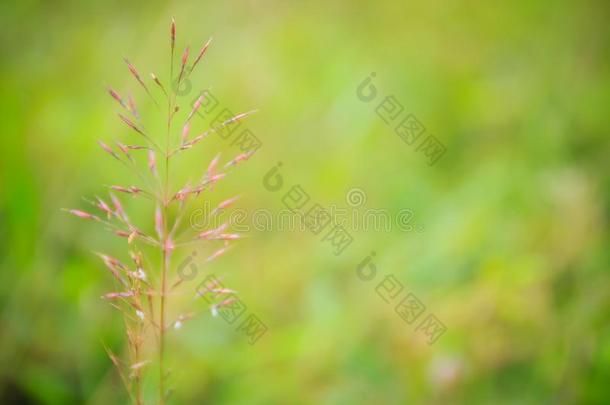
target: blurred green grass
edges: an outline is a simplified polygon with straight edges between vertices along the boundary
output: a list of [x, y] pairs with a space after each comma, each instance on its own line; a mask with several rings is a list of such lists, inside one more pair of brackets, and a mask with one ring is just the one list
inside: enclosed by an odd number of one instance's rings
[[[127, 55], [142, 72], [165, 71], [168, 20], [176, 16], [180, 49], [188, 42], [195, 49], [212, 34], [215, 41], [193, 85], [193, 92], [211, 85], [222, 104], [235, 111], [260, 110], [246, 125], [264, 142], [261, 151], [216, 191], [215, 199], [241, 194], [240, 208], [282, 210], [281, 193], [270, 193], [261, 185], [264, 174], [280, 160], [287, 185], [301, 184], [317, 203], [345, 207], [345, 192], [355, 186], [367, 192], [366, 208], [412, 211], [425, 232], [354, 232], [355, 243], [339, 258], [309, 232], [254, 232], [213, 267], [270, 329], [253, 347], [230, 326], [209, 317], [198, 318], [171, 339], [176, 403], [607, 403], [610, 366], [608, 216], [609, 209], [608, 142], [610, 94], [608, 8], [605, 2], [347, 2], [150, 2], [143, 6], [114, 2], [22, 2], [0, 4], [0, 19], [5, 33], [0, 40], [0, 109], [2, 114], [0, 143], [0, 397], [3, 403], [113, 403], [127, 400], [99, 341], [122, 347], [121, 319], [98, 297], [112, 285], [89, 250], [118, 249], [120, 245], [101, 230], [70, 219], [59, 208], [83, 205], [79, 197], [99, 194], [104, 184], [124, 182], [128, 175], [101, 154], [94, 140], [126, 135], [103, 88], [107, 83], [143, 98], [131, 81], [120, 58]], [[432, 167], [376, 116], [373, 106], [356, 98], [356, 86], [374, 70], [380, 95], [392, 94], [447, 146], [447, 155]], [[392, 273], [447, 325], [447, 332], [431, 347], [374, 292], [382, 276]], [[183, 174], [199, 173], [218, 149], [229, 159], [237, 150], [216, 138], [183, 166]], [[380, 276], [367, 284], [358, 279], [354, 269], [373, 249]]]

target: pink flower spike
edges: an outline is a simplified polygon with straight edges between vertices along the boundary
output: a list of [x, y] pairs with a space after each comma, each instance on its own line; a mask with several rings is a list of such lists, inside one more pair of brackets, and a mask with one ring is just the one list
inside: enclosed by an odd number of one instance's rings
[[69, 210], [66, 210], [67, 212], [80, 218], [87, 219], [89, 219], [99, 221], [100, 219], [94, 215], [88, 213], [84, 211], [73, 209]]
[[141, 192], [142, 190], [137, 187], [133, 186], [131, 186], [127, 188], [126, 187], [113, 185], [114, 186], [110, 186], [111, 189], [120, 192], [128, 194], [132, 194], [135, 195]]
[[106, 213], [108, 218], [110, 219], [110, 218], [113, 214], [112, 210], [110, 208], [101, 198], [97, 197], [96, 198], [98, 202], [97, 207], [101, 210]]
[[142, 80], [138, 72], [132, 64], [125, 58], [124, 59], [124, 60], [127, 65], [129, 70], [134, 77], [142, 87], [145, 91], [157, 105], [158, 105], [156, 101], [152, 96], [150, 93], [148, 88]]
[[203, 232], [198, 235], [198, 238], [208, 238], [208, 236], [217, 234], [223, 231], [228, 227], [228, 223], [221, 224], [218, 228], [209, 230]]
[[257, 112], [259, 110], [254, 110], [247, 112], [238, 114], [222, 123], [222, 126], [225, 126], [238, 121], [252, 114]]
[[172, 54], [175, 47], [176, 29], [176, 25], [175, 20], [172, 16], [172, 20], [170, 28], [170, 36], [171, 46]]
[[109, 94], [123, 107], [126, 108], [126, 106], [123, 100], [120, 96], [116, 91], [109, 87], [107, 89]]
[[130, 120], [121, 114], [118, 114], [121, 120], [128, 126], [132, 129], [140, 134], [145, 136], [144, 132], [140, 129]]
[[122, 218], [127, 222], [129, 222], [128, 218], [124, 210], [120, 201], [114, 194], [110, 193], [109, 193], [112, 202], [115, 207], [115, 212]]
[[228, 248], [227, 247], [223, 247], [215, 252], [209, 257], [206, 260], [206, 262], [209, 262], [221, 256], [226, 252]]
[[238, 164], [239, 162], [248, 160], [255, 152], [256, 151], [251, 151], [249, 152], [240, 154], [233, 159], [224, 166], [226, 168]]
[[163, 218], [161, 208], [157, 205], [155, 212], [155, 229], [160, 239], [162, 239], [163, 231]]
[[98, 145], [106, 152], [112, 156], [116, 159], [120, 161], [121, 160], [119, 157], [110, 147], [100, 140], [98, 140]]
[[239, 195], [235, 197], [231, 198], [224, 201], [220, 203], [216, 209], [214, 211], [222, 210], [227, 208], [233, 204], [233, 203], [239, 199]]
[[221, 179], [225, 177], [227, 175], [224, 173], [219, 173], [221, 174], [214, 175], [210, 180], [211, 183], [214, 183]]
[[129, 292], [116, 292], [108, 293], [102, 296], [103, 299], [112, 299], [119, 298], [132, 297], [136, 294], [132, 291], [127, 291]]
[[186, 120], [188, 122], [190, 121], [193, 115], [197, 112], [201, 105], [204, 97], [202, 94], [196, 101], [194, 104], [193, 108], [189, 114]]
[[117, 141], [116, 143], [119, 148], [122, 152], [130, 161], [134, 162], [134, 160], [130, 153], [129, 152], [129, 147], [126, 145], [122, 143]]
[[129, 70], [134, 77], [139, 81], [141, 80], [138, 72], [134, 66], [130, 63], [128, 59], [124, 58], [123, 58], [125, 63], [127, 64]]
[[124, 145], [130, 150], [148, 150], [149, 148], [145, 146], [135, 145]]
[[227, 240], [235, 240], [241, 238], [241, 235], [237, 234], [220, 234], [214, 239]]
[[215, 175], [215, 171], [220, 158], [220, 153], [218, 153], [214, 158], [209, 165], [207, 169], [207, 174], [209, 178], [213, 177]]
[[183, 76], [186, 63], [188, 59], [189, 53], [189, 47], [187, 46], [182, 56], [181, 64], [181, 68], [178, 80], [178, 83], [181, 83], [181, 80]]
[[156, 164], [156, 158], [155, 154], [153, 150], [149, 150], [148, 155], [148, 166], [152, 174], [155, 176], [157, 175]]
[[212, 40], [212, 38], [210, 38], [203, 46], [198, 55], [191, 68], [191, 72], [192, 71], [202, 58], [206, 52]]
[[233, 294], [237, 291], [226, 288], [217, 288], [219, 289], [214, 289], [210, 291], [213, 292], [217, 294]]
[[189, 132], [190, 130], [190, 123], [191, 122], [187, 121], [184, 126], [182, 132], [182, 144], [183, 144], [187, 141]]
[[184, 201], [188, 195], [188, 194], [193, 192], [193, 191], [189, 185], [187, 185], [176, 193], [174, 197], [175, 200], [180, 201]]
[[131, 95], [128, 96], [128, 101], [129, 109], [136, 119], [139, 119], [139, 114], [136, 106], [135, 101]]
[[188, 59], [190, 48], [187, 46], [183, 54], [182, 59], [182, 64], [183, 66], [187, 64], [186, 63]]

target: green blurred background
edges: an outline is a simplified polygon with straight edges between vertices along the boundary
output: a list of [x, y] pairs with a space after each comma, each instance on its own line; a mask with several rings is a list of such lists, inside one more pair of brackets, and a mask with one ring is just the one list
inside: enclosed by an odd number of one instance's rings
[[[345, 194], [355, 186], [366, 193], [366, 203], [357, 209], [412, 210], [419, 232], [353, 230], [354, 243], [338, 257], [311, 232], [254, 229], [227, 255], [209, 266], [269, 328], [254, 346], [221, 319], [202, 315], [171, 336], [169, 347], [174, 403], [266, 404], [543, 403], [610, 403], [610, 295], [608, 214], [609, 210], [610, 7], [603, 1], [274, 2], [253, 0], [233, 2], [146, 2], [138, 5], [119, 1], [3, 2], [0, 6], [1, 37], [0, 80], [0, 403], [91, 404], [126, 403], [127, 397], [100, 342], [120, 351], [124, 344], [121, 316], [98, 297], [112, 288], [112, 282], [91, 249], [125, 258], [124, 243], [98, 227], [67, 216], [60, 208], [87, 208], [81, 197], [103, 193], [105, 184], [129, 184], [129, 174], [99, 150], [96, 139], [138, 141], [116, 120], [117, 107], [104, 91], [104, 84], [135, 95], [145, 117], [156, 114], [120, 60], [127, 55], [146, 77], [151, 70], [167, 77], [169, 20], [177, 17], [179, 53], [189, 43], [194, 51], [211, 35], [215, 40], [193, 80], [193, 91], [181, 101], [193, 100], [196, 91], [210, 86], [222, 105], [236, 112], [260, 109], [246, 124], [264, 144], [259, 153], [218, 186], [210, 198], [214, 203], [239, 193], [241, 209], [280, 211], [284, 191], [273, 193], [263, 188], [262, 177], [280, 160], [286, 187], [299, 183], [317, 203], [347, 208]], [[406, 144], [375, 113], [376, 102], [390, 93], [448, 148], [444, 157], [430, 167], [424, 155]], [[406, 324], [374, 289], [390, 273], [414, 294], [448, 329], [432, 346], [415, 326]], [[218, 150], [226, 160], [238, 152], [234, 144], [214, 138], [205, 142], [180, 168], [182, 176], [199, 175]], [[373, 71], [379, 98], [368, 104], [357, 99], [356, 87]], [[356, 276], [355, 267], [374, 250], [378, 278], [365, 283]]]

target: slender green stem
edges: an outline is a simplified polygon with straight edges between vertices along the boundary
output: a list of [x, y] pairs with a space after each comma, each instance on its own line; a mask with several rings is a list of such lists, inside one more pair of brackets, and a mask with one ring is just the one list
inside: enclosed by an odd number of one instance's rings
[[163, 205], [163, 230], [162, 253], [163, 258], [162, 266], [161, 285], [160, 308], [160, 314], [159, 365], [159, 397], [160, 395], [159, 404], [165, 404], [165, 391], [164, 387], [165, 377], [164, 363], [165, 335], [166, 326], [165, 323], [165, 300], [167, 289], [167, 273], [170, 262], [168, 247], [169, 232], [168, 231], [168, 207], [170, 202], [169, 183], [170, 159], [169, 160], [170, 140], [173, 101], [172, 97], [168, 97], [168, 115], [166, 139], [165, 158], [165, 179]]

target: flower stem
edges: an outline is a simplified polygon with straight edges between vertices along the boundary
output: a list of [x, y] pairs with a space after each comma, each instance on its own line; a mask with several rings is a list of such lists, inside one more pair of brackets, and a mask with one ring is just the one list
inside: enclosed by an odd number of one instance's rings
[[165, 338], [166, 325], [165, 324], [165, 308], [166, 304], [165, 299], [167, 291], [167, 274], [170, 264], [170, 236], [168, 230], [168, 224], [169, 220], [168, 213], [168, 207], [171, 201], [170, 196], [169, 180], [170, 164], [170, 139], [171, 125], [173, 114], [173, 103], [174, 99], [171, 95], [168, 99], [168, 116], [166, 137], [165, 160], [165, 173], [163, 207], [163, 223], [162, 260], [161, 288], [160, 305], [160, 323], [159, 356], [159, 403], [162, 405], [165, 403], [165, 390], [164, 386], [165, 378], [164, 360]]

